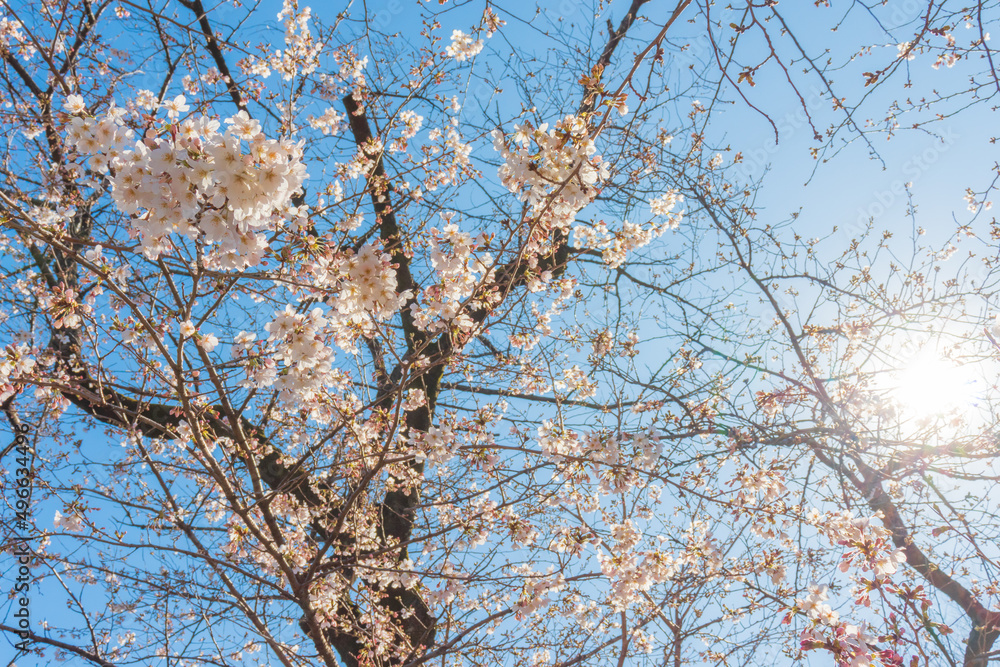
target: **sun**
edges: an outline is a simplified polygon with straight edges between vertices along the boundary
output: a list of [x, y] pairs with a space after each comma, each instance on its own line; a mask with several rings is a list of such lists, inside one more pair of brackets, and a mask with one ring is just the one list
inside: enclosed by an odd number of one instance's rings
[[976, 381], [969, 368], [958, 364], [940, 355], [934, 351], [925, 349], [919, 352], [908, 360], [906, 364], [895, 373], [892, 394], [905, 412], [916, 418], [937, 416], [974, 403], [976, 390]]

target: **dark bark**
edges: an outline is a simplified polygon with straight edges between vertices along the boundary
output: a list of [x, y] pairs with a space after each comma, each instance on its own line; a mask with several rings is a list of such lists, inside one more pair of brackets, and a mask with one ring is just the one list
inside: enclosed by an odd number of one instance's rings
[[907, 564], [922, 576], [932, 586], [957, 604], [970, 620], [973, 626], [968, 639], [963, 663], [964, 667], [986, 667], [991, 649], [1000, 635], [1000, 612], [988, 610], [972, 592], [933, 563], [916, 544], [895, 504], [882, 487], [881, 474], [856, 458], [855, 462], [862, 477], [859, 488], [865, 495], [872, 509], [882, 513], [884, 525], [891, 531], [893, 544], [904, 552]]

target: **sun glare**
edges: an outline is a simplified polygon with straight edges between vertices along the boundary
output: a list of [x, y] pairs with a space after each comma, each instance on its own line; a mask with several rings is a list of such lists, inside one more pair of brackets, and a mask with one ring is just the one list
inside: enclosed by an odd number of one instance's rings
[[906, 412], [916, 417], [928, 417], [945, 413], [953, 409], [973, 404], [975, 394], [975, 380], [969, 370], [931, 351], [926, 350], [917, 354], [896, 374], [893, 392], [895, 398]]

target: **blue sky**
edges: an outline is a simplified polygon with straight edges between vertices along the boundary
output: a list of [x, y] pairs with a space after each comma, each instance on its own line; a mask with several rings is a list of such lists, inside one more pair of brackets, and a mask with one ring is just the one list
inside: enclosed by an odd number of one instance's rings
[[[758, 202], [764, 215], [781, 221], [794, 211], [803, 210], [794, 228], [805, 236], [825, 236], [837, 225], [841, 231], [831, 239], [831, 252], [847, 244], [870, 215], [878, 228], [887, 228], [904, 240], [911, 229], [900, 184], [911, 181], [920, 212], [918, 221], [927, 231], [931, 243], [943, 243], [955, 228], [953, 216], [963, 223], [968, 217], [962, 197], [966, 187], [982, 188], [989, 182], [996, 153], [989, 141], [994, 115], [982, 105], [963, 113], [960, 121], [944, 120], [933, 127], [937, 137], [920, 132], [902, 132], [889, 142], [877, 134], [872, 140], [881, 159], [874, 159], [861, 141], [855, 141], [830, 163], [817, 165], [808, 150], [817, 145], [794, 98], [773, 70], [765, 70], [756, 78], [757, 86], [747, 92], [753, 102], [761, 105], [782, 130], [777, 145], [769, 122], [737, 100], [732, 106], [720, 106], [709, 130], [711, 142], [720, 148], [731, 147], [723, 153], [727, 164], [736, 152], [743, 152], [746, 177], [755, 178], [769, 168]], [[414, 30], [417, 26], [414, 3], [392, 0], [382, 3], [368, 3], [374, 26], [386, 32]], [[962, 62], [953, 69], [931, 70], [928, 56], [920, 56], [911, 65], [915, 96], [964, 78], [966, 65]], [[842, 43], [845, 50], [866, 41], [885, 42], [886, 60], [895, 52], [894, 39], [848, 26], [841, 30], [849, 36]], [[819, 10], [809, 4], [789, 7], [791, 18], [801, 21], [807, 38], [826, 38], [826, 26], [808, 23]], [[452, 28], [467, 29], [478, 16], [478, 5], [470, 5], [467, 13], [449, 14], [441, 32], [446, 38]], [[808, 106], [822, 129], [835, 115], [824, 102], [813, 105], [810, 84], [804, 85]], [[521, 47], [539, 34], [510, 21], [504, 31], [509, 39]], [[860, 72], [849, 67], [837, 77], [851, 96], [865, 92], [859, 83]], [[583, 3], [550, 3], [550, 12], [568, 14], [567, 6], [574, 12], [564, 20], [583, 19]], [[495, 37], [476, 68], [490, 65], [490, 59], [502, 58], [504, 44]], [[272, 20], [279, 4], [269, 0], [258, 9], [261, 22]], [[40, 524], [47, 525], [56, 508], [41, 504], [35, 510]], [[329, 21], [343, 3], [315, 8], [316, 15]], [[867, 107], [875, 114], [890, 97], [878, 94]], [[699, 52], [678, 55], [679, 65], [698, 61]], [[35, 613], [55, 613], [36, 597]], [[610, 15], [616, 20], [620, 17], [619, 4], [612, 3]], [[565, 112], [576, 108], [575, 96], [564, 103]], [[651, 11], [671, 6], [654, 0]], [[683, 41], [685, 26], [681, 23], [676, 41]], [[731, 90], [723, 92], [723, 98], [735, 99]], [[567, 84], [567, 94], [574, 95], [577, 89]], [[684, 104], [678, 104], [677, 113], [685, 113]], [[273, 33], [279, 42], [280, 30]]]

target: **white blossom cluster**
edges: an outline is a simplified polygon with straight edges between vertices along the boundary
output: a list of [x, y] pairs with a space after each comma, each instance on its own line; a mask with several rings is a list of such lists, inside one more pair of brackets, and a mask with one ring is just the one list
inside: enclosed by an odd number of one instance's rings
[[34, 40], [27, 38], [23, 31], [23, 24], [15, 18], [9, 18], [6, 16], [0, 16], [0, 55], [12, 50], [16, 52], [25, 59], [29, 60], [37, 51]]
[[431, 426], [426, 433], [416, 433], [412, 441], [415, 448], [413, 451], [415, 458], [418, 462], [425, 461], [433, 465], [439, 465], [447, 462], [455, 456], [458, 445], [456, 438], [451, 426], [446, 423], [439, 426]]
[[807, 518], [834, 544], [851, 547], [843, 556], [840, 566], [841, 572], [847, 572], [852, 566], [863, 571], [872, 570], [878, 579], [884, 578], [896, 573], [899, 564], [906, 562], [904, 551], [894, 547], [891, 541], [892, 532], [884, 527], [872, 523], [872, 518], [882, 518], [877, 514], [873, 517], [856, 517], [848, 510], [823, 514], [814, 509], [809, 514]]
[[[879, 652], [876, 647], [877, 638], [869, 634], [864, 624], [858, 625], [843, 623], [830, 628], [819, 625], [814, 625], [803, 630], [800, 636], [801, 646], [806, 650], [822, 648], [830, 651], [837, 660], [837, 664], [846, 667], [872, 667], [875, 653], [888, 654], [887, 658], [896, 657], [890, 648]], [[880, 664], [901, 664], [901, 662], [888, 663], [883, 660]]]
[[460, 230], [457, 225], [449, 222], [442, 230], [432, 228], [429, 243], [431, 260], [438, 281], [424, 289], [420, 297], [420, 302], [411, 304], [410, 309], [416, 326], [422, 330], [433, 333], [444, 331], [451, 327], [469, 332], [475, 324], [463, 307], [467, 299], [471, 297], [484, 277], [488, 280], [491, 273], [492, 256], [487, 252], [477, 257], [472, 253], [486, 241], [481, 235], [475, 238]]
[[[872, 647], [878, 639], [868, 634], [864, 625], [857, 625], [841, 622], [839, 614], [828, 603], [828, 586], [815, 584], [809, 586], [809, 594], [804, 598], [795, 599], [796, 608], [814, 622], [802, 631], [800, 638], [803, 649], [824, 648], [832, 652], [837, 659], [837, 664], [852, 667], [869, 667], [874, 657]], [[881, 653], [888, 653], [896, 657], [891, 650]], [[882, 664], [898, 664], [894, 662]]]
[[424, 594], [429, 606], [443, 606], [451, 603], [464, 595], [466, 587], [464, 580], [470, 576], [464, 574], [450, 562], [446, 561], [441, 568], [441, 580], [437, 588], [426, 590]]
[[388, 148], [389, 152], [402, 152], [406, 150], [408, 144], [408, 140], [413, 138], [419, 131], [423, 124], [424, 118], [412, 110], [405, 110], [399, 113], [398, 119], [400, 127], [400, 137], [391, 141]]
[[671, 228], [675, 228], [679, 226], [683, 216], [683, 212], [674, 212], [675, 207], [684, 201], [684, 196], [675, 190], [669, 190], [659, 197], [649, 200], [651, 212], [654, 216], [661, 216], [668, 218], [667, 225]]
[[583, 459], [595, 466], [595, 473], [601, 465], [623, 466], [628, 468], [647, 471], [653, 469], [659, 461], [663, 446], [655, 429], [618, 436], [593, 432], [582, 435], [557, 425], [547, 419], [538, 429], [538, 443], [544, 457], [555, 462]]
[[547, 123], [535, 128], [528, 122], [515, 128], [515, 132], [509, 144], [500, 130], [493, 131], [494, 146], [505, 162], [499, 169], [499, 176], [506, 187], [533, 206], [546, 203], [550, 195], [557, 194], [559, 205], [578, 211], [591, 201], [598, 183], [609, 176], [609, 166], [596, 154], [596, 149], [584, 119], [568, 114], [551, 129]]
[[[268, 510], [274, 519], [280, 522], [283, 542], [277, 549], [283, 560], [295, 570], [304, 571], [315, 556], [315, 547], [307, 535], [309, 525], [315, 518], [298, 500], [286, 494], [277, 493]], [[247, 559], [261, 572], [273, 577], [281, 575], [281, 565], [273, 556], [273, 552], [262, 541], [259, 534], [252, 530], [235, 516], [230, 516], [225, 524], [228, 540], [220, 547], [228, 557], [236, 559]], [[264, 519], [260, 509], [255, 507], [250, 512], [251, 521], [263, 523]]]
[[112, 108], [102, 120], [78, 115], [72, 119], [67, 130], [67, 141], [81, 152], [91, 154], [90, 168], [108, 172], [114, 200], [119, 209], [132, 216], [133, 233], [141, 239], [143, 251], [152, 260], [171, 250], [170, 235], [178, 234], [216, 246], [205, 260], [207, 265], [221, 269], [242, 269], [260, 263], [268, 247], [265, 232], [273, 231], [290, 209], [290, 197], [299, 190], [306, 175], [301, 146], [286, 140], [268, 140], [261, 132], [261, 125], [242, 111], [225, 122], [229, 126], [223, 133], [217, 120], [196, 116], [176, 123], [176, 117], [188, 108], [182, 95], [165, 105], [173, 122], [149, 130], [141, 141], [132, 142], [132, 133], [122, 126], [121, 113]]
[[482, 39], [474, 40], [472, 36], [466, 34], [460, 30], [456, 29], [452, 31], [451, 40], [451, 44], [445, 48], [446, 54], [457, 61], [462, 62], [479, 54], [484, 47], [484, 42]]
[[90, 316], [93, 311], [93, 302], [96, 296], [92, 290], [82, 302], [76, 289], [61, 283], [49, 290], [39, 295], [39, 305], [48, 313], [54, 328], [76, 329], [82, 324], [84, 316]]
[[566, 584], [564, 576], [560, 573], [556, 574], [542, 574], [531, 571], [530, 566], [520, 568], [512, 568], [517, 575], [524, 578], [521, 594], [518, 600], [514, 606], [516, 619], [521, 620], [549, 606], [553, 601], [549, 594], [555, 594], [562, 590]]
[[[325, 344], [327, 319], [323, 315], [322, 309], [314, 308], [308, 313], [298, 313], [290, 304], [283, 311], [275, 312], [275, 319], [264, 326], [269, 334], [268, 342], [275, 344], [274, 354], [268, 357], [268, 363], [256, 373], [254, 378], [256, 386], [269, 386], [273, 384], [281, 391], [280, 399], [285, 402], [298, 405], [307, 402], [325, 387], [340, 385], [341, 373], [333, 368], [333, 350]], [[285, 370], [278, 372], [275, 362], [284, 362]]]
[[16, 392], [15, 383], [20, 376], [29, 374], [36, 367], [36, 362], [31, 353], [30, 347], [24, 342], [16, 346], [9, 345], [0, 359], [0, 402], [5, 401]]
[[[444, 129], [434, 128], [428, 131], [427, 138], [431, 143], [427, 148], [433, 154], [441, 153], [442, 159], [440, 168], [431, 170], [424, 178], [423, 187], [428, 192], [436, 190], [440, 187], [458, 183], [462, 174], [472, 173], [472, 163], [470, 157], [472, 146], [462, 140], [462, 135], [456, 127], [452, 125]], [[418, 194], [413, 194], [414, 197], [419, 198]], [[458, 119], [452, 118], [453, 123]]]
[[313, 285], [322, 294], [327, 295], [326, 302], [332, 309], [327, 316], [329, 320], [328, 328], [333, 334], [337, 345], [346, 351], [353, 353], [356, 349], [355, 342], [360, 335], [369, 336], [374, 333], [376, 323], [390, 319], [411, 296], [408, 292], [397, 293], [397, 274], [391, 263], [391, 257], [376, 244], [365, 244], [356, 253], [352, 249], [321, 255], [311, 267], [310, 273], [313, 277]]
[[503, 184], [528, 204], [528, 220], [531, 224], [531, 233], [525, 244], [526, 255], [530, 267], [540, 257], [551, 251], [553, 232], [557, 230], [567, 236], [577, 213], [592, 201], [599, 189], [599, 184], [610, 176], [609, 165], [596, 155], [596, 149], [585, 120], [578, 116], [568, 115], [551, 127], [546, 123], [536, 128], [527, 122], [517, 127], [509, 142], [500, 129], [493, 132], [494, 146], [504, 160], [498, 172]]
[[340, 132], [345, 120], [345, 116], [332, 107], [328, 107], [321, 116], [317, 117], [309, 115], [307, 119], [310, 126], [314, 129], [318, 129], [323, 135], [336, 135]]
[[612, 230], [603, 220], [591, 225], [576, 225], [573, 230], [577, 247], [598, 249], [602, 251], [602, 259], [610, 268], [618, 268], [626, 259], [628, 253], [645, 246], [669, 230], [678, 228], [683, 218], [684, 211], [673, 211], [685, 198], [675, 190], [670, 190], [649, 202], [652, 215], [665, 220], [655, 220], [645, 224], [639, 224], [623, 221], [620, 228]]
[[783, 477], [779, 472], [765, 467], [752, 467], [747, 465], [741, 468], [737, 476], [740, 486], [737, 496], [737, 502], [744, 504], [756, 502], [759, 506], [765, 507], [777, 502], [787, 491]]
[[240, 63], [246, 73], [268, 78], [273, 71], [280, 73], [285, 80], [290, 80], [296, 76], [310, 74], [316, 70], [319, 64], [319, 56], [325, 44], [314, 39], [309, 28], [309, 23], [311, 16], [311, 8], [305, 7], [299, 8], [297, 0], [284, 0], [282, 9], [276, 17], [283, 22], [285, 29], [285, 50], [277, 49], [265, 58], [250, 56]]
[[610, 555], [599, 553], [598, 557], [604, 576], [608, 578], [611, 586], [608, 596], [608, 602], [612, 609], [619, 611], [626, 609], [641, 600], [641, 594], [647, 591], [655, 585], [669, 580], [676, 575], [681, 564], [670, 553], [655, 549], [640, 553], [630, 551], [616, 552]]
[[[623, 524], [610, 525], [612, 537], [615, 543], [608, 553], [598, 552], [598, 558], [602, 571], [611, 584], [607, 602], [612, 609], [619, 612], [643, 601], [643, 594], [655, 585], [670, 580], [683, 570], [690, 574], [695, 573], [700, 576], [714, 576], [722, 567], [722, 556], [706, 523], [698, 520], [691, 522], [685, 533], [685, 548], [673, 554], [657, 547], [640, 551], [635, 550], [641, 539], [640, 531], [628, 520]], [[657, 539], [661, 544], [666, 539], [661, 537]]]
[[560, 390], [567, 389], [573, 393], [574, 398], [580, 400], [584, 400], [595, 395], [597, 390], [597, 383], [589, 379], [584, 371], [577, 364], [571, 367], [563, 370], [564, 380], [555, 381], [553, 385], [555, 389]]
[[828, 598], [828, 587], [825, 585], [809, 585], [809, 595], [803, 599], [796, 599], [796, 606], [810, 618], [831, 627], [837, 625], [839, 621], [839, 614], [829, 605], [825, 603]]
[[55, 513], [53, 522], [55, 530], [64, 530], [70, 532], [81, 532], [85, 527], [82, 517], [75, 511], [65, 515], [58, 509]]

